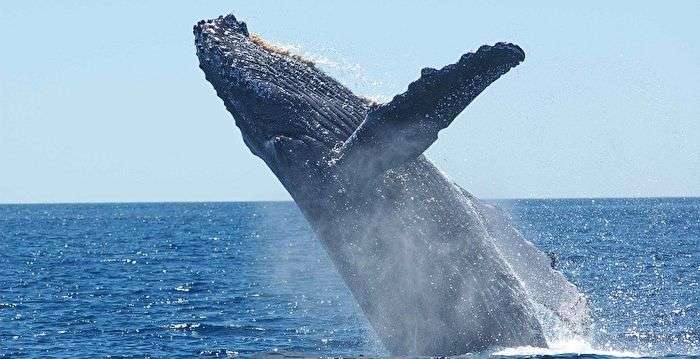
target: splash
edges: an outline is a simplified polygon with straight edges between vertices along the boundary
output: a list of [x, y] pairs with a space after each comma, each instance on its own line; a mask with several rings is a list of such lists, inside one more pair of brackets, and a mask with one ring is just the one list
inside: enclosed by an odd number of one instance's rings
[[574, 338], [570, 339], [548, 343], [550, 348], [544, 348], [528, 346], [516, 347], [503, 349], [492, 354], [494, 355], [507, 356], [543, 356], [566, 355], [593, 355], [619, 357], [634, 358], [645, 356], [644, 354], [636, 352], [616, 350], [612, 348], [596, 348], [588, 341], [582, 338]]
[[340, 80], [347, 85], [352, 88], [357, 95], [372, 104], [377, 104], [388, 101], [391, 98], [381, 91], [381, 87], [385, 84], [381, 81], [370, 77], [364, 67], [358, 63], [350, 61], [342, 56], [336, 51], [332, 51], [316, 49], [312, 50], [305, 48], [298, 44], [278, 42], [262, 38], [259, 34], [251, 33], [250, 36], [251, 41], [271, 52], [284, 56], [290, 57], [311, 66], [318, 68]]

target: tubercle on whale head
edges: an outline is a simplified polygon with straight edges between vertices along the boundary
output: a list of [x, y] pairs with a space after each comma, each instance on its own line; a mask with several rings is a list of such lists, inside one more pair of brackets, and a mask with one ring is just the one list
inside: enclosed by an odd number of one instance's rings
[[250, 36], [245, 22], [237, 20], [233, 14], [229, 14], [225, 16], [219, 16], [218, 18], [209, 20], [201, 20], [194, 25], [193, 30], [196, 35], [204, 29], [204, 25], [213, 23], [218, 21], [228, 26], [230, 30], [238, 32], [242, 35], [247, 37]]

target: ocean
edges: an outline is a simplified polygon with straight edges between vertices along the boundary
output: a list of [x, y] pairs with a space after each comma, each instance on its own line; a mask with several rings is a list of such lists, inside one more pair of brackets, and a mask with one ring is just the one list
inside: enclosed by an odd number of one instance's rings
[[[0, 357], [166, 357], [171, 358], [257, 356], [290, 357], [387, 357], [353, 298], [293, 202], [231, 203], [153, 203], [0, 205]], [[494, 201], [507, 210], [532, 242], [555, 256], [555, 265], [588, 296], [593, 318], [592, 336], [586, 340], [563, 340], [548, 349], [509, 348], [490, 353], [470, 354], [465, 357], [517, 357], [576, 358], [651, 357], [700, 358], [700, 198], [568, 199]]]

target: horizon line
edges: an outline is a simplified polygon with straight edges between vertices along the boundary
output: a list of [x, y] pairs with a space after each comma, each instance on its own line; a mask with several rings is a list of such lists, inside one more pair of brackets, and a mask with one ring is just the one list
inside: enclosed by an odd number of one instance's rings
[[[92, 204], [96, 205], [105, 204], [193, 204], [216, 203], [279, 203], [290, 202], [295, 203], [294, 199], [286, 199], [284, 200], [181, 200], [173, 200], [159, 201], [155, 200], [113, 201], [85, 201], [67, 202], [59, 201], [53, 202], [49, 201], [45, 202], [0, 202], [0, 206], [13, 205], [85, 205]], [[511, 201], [534, 200], [613, 200], [636, 199], [700, 199], [700, 195], [693, 195], [689, 196], [623, 196], [605, 197], [601, 196], [587, 197], [511, 197], [477, 198], [483, 201]]]

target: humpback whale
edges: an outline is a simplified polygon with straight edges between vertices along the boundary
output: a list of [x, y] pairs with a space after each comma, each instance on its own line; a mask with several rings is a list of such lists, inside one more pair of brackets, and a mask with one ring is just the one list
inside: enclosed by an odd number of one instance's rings
[[515, 44], [503, 43], [483, 47], [440, 69], [425, 68], [405, 92], [380, 105], [355, 94], [302, 57], [291, 54], [249, 32], [246, 24], [229, 15], [197, 23], [194, 27], [195, 43], [201, 69], [234, 119], [249, 150], [265, 162], [296, 202], [386, 349], [394, 355], [455, 355], [501, 347], [524, 346], [546, 346], [554, 326], [579, 335], [586, 330], [588, 314], [585, 297], [560, 273], [552, 268], [549, 257], [527, 241], [503, 211], [479, 200], [444, 175], [422, 154], [483, 89], [524, 60], [525, 52]]

